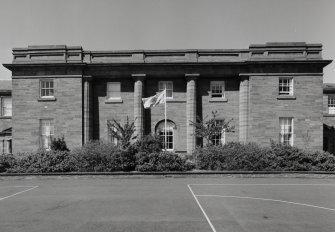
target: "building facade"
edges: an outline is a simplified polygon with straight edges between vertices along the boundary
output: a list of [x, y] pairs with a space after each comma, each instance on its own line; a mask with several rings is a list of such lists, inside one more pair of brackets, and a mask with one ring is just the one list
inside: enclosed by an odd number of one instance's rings
[[250, 45], [249, 49], [213, 50], [167, 50], [85, 51], [82, 47], [56, 46], [31, 46], [13, 49], [13, 63], [3, 65], [12, 71], [12, 101], [13, 107], [12, 126], [13, 152], [36, 150], [40, 147], [49, 148], [51, 138], [64, 136], [65, 140], [70, 148], [77, 147], [92, 139], [113, 142], [109, 125], [112, 120], [124, 123], [128, 117], [130, 121], [134, 120], [138, 138], [149, 133], [164, 134], [164, 104], [150, 109], [143, 109], [142, 99], [167, 89], [167, 122], [168, 148], [177, 152], [191, 153], [194, 148], [202, 143], [196, 137], [194, 128], [191, 123], [199, 118], [211, 117], [212, 112], [217, 112], [218, 123], [223, 119], [232, 119], [231, 123], [235, 128], [234, 132], [222, 132], [217, 141], [222, 143], [231, 141], [256, 142], [262, 145], [269, 145], [271, 140], [304, 148], [323, 149], [323, 68], [332, 61], [322, 59], [322, 46], [318, 44], [309, 44], [303, 43], [268, 43], [260, 45]]
[[328, 151], [331, 153], [335, 154], [335, 84], [324, 84], [324, 94], [323, 98], [324, 102], [323, 107], [324, 105], [323, 111], [324, 109], [324, 131], [323, 146], [324, 150]]
[[0, 83], [0, 154], [3, 153], [10, 153], [12, 149], [12, 119], [11, 121], [12, 115], [12, 101], [11, 92], [12, 94], [11, 85], [11, 81], [9, 80], [1, 80]]

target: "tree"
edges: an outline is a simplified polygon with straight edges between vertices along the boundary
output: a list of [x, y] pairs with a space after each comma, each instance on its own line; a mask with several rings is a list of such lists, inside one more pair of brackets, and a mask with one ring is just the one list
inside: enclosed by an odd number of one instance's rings
[[190, 121], [191, 125], [195, 127], [195, 133], [196, 137], [204, 139], [205, 139], [207, 145], [213, 145], [213, 138], [218, 135], [222, 133], [223, 131], [228, 132], [234, 132], [235, 127], [230, 125], [233, 119], [227, 120], [221, 117], [218, 121], [217, 115], [217, 111], [214, 112], [212, 112], [212, 116], [209, 120], [207, 115], [204, 119], [203, 119], [198, 116], [197, 117], [195, 122]]
[[126, 122], [123, 126], [114, 119], [113, 118], [112, 122], [108, 121], [108, 123], [109, 133], [112, 135], [110, 136], [116, 139], [118, 143], [116, 144], [119, 146], [123, 149], [125, 149], [129, 147], [131, 143], [131, 141], [137, 138], [137, 136], [133, 136], [134, 132], [136, 131], [135, 127], [134, 122], [131, 122], [130, 124], [129, 119], [127, 115], [127, 118]]

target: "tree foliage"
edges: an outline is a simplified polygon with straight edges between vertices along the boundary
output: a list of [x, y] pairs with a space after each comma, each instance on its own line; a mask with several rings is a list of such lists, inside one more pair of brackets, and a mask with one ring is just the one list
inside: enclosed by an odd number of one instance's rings
[[[191, 125], [195, 127], [195, 133], [196, 137], [201, 138], [205, 140], [206, 144], [210, 145], [214, 145], [212, 141], [214, 137], [215, 136], [223, 132], [223, 131], [228, 132], [234, 132], [234, 127], [231, 123], [233, 119], [227, 120], [225, 118], [221, 118], [221, 116], [218, 120], [217, 110], [212, 112], [212, 117], [210, 118], [209, 119], [208, 116], [202, 119], [198, 115], [195, 122], [190, 121]], [[220, 123], [217, 123], [219, 119]]]
[[118, 144], [117, 144], [120, 148], [125, 149], [129, 147], [131, 143], [131, 141], [136, 139], [137, 137], [138, 136], [134, 135], [135, 131], [136, 131], [134, 122], [130, 122], [128, 116], [125, 124], [123, 125], [119, 124], [114, 118], [111, 123], [109, 120], [108, 125], [109, 129], [110, 128], [109, 132], [113, 138], [114, 136], [118, 142]]

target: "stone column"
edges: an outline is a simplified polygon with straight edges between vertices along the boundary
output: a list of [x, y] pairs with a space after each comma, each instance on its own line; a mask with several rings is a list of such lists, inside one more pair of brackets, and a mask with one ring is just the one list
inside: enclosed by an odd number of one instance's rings
[[195, 148], [196, 144], [195, 128], [191, 125], [191, 121], [195, 123], [196, 117], [196, 81], [199, 76], [199, 74], [185, 74], [185, 75], [187, 82], [187, 93], [186, 100], [187, 98], [186, 107], [186, 127], [187, 125], [186, 132], [186, 136], [187, 152], [188, 154], [192, 154], [192, 153]]
[[248, 121], [249, 101], [249, 77], [247, 76], [241, 76], [240, 79], [239, 99], [239, 141], [245, 144], [248, 140]]
[[141, 139], [143, 135], [144, 127], [144, 111], [142, 103], [143, 92], [144, 82], [146, 75], [147, 74], [132, 74], [132, 76], [135, 82], [134, 83], [134, 114], [135, 126], [136, 132], [135, 130], [135, 135], [137, 135], [137, 139]]
[[92, 102], [91, 97], [92, 99], [91, 92], [92, 94], [91, 87], [91, 77], [84, 77], [83, 80], [84, 84], [83, 82], [83, 144], [87, 143], [92, 137], [92, 122], [91, 124], [92, 116], [92, 109], [91, 111], [92, 105], [91, 107]]

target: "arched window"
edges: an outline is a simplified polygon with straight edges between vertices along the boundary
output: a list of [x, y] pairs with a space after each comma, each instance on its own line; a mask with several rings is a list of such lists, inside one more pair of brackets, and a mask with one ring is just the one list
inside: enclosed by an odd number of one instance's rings
[[[167, 121], [166, 130], [165, 129], [165, 121], [163, 120], [159, 122], [156, 127], [156, 134], [159, 135], [159, 136], [161, 140], [163, 149], [165, 149], [170, 151], [174, 150], [174, 145], [175, 127], [176, 129], [175, 123], [169, 120]], [[165, 139], [166, 136], [166, 141]]]

